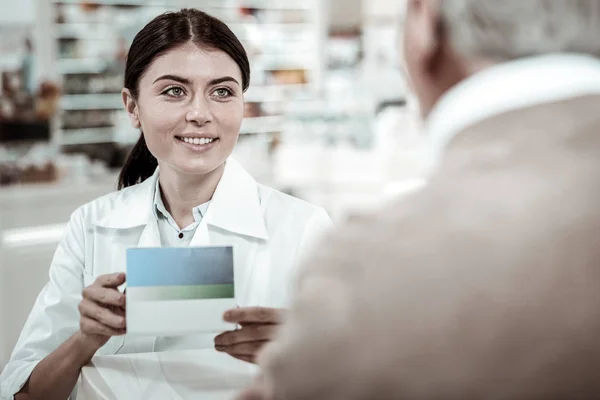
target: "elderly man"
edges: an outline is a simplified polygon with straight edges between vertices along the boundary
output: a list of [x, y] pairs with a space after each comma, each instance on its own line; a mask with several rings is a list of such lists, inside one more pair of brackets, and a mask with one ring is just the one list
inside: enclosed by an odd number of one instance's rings
[[431, 143], [430, 154], [431, 176], [427, 187], [375, 215], [347, 226], [318, 252], [300, 277], [295, 304], [277, 343], [263, 353], [264, 379], [242, 397], [285, 400], [424, 399], [600, 399], [600, 70], [600, 0], [408, 0], [403, 48], [412, 87], [419, 99]]

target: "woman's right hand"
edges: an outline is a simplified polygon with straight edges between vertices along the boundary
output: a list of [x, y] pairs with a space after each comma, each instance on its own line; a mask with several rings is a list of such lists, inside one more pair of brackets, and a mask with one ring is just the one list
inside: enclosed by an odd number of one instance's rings
[[80, 317], [80, 332], [86, 344], [94, 352], [100, 348], [113, 336], [118, 336], [126, 334], [125, 309], [125, 294], [118, 291], [118, 287], [124, 283], [126, 279], [124, 272], [99, 276], [93, 284], [85, 288], [82, 293], [83, 298], [79, 305]]

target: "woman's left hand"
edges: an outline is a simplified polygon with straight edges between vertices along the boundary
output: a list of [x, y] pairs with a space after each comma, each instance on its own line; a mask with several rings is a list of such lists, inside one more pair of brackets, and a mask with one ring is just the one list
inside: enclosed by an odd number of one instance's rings
[[232, 309], [225, 312], [223, 317], [226, 322], [234, 323], [240, 325], [241, 329], [225, 332], [219, 335], [215, 339], [215, 347], [217, 351], [224, 352], [238, 359], [255, 364], [257, 357], [263, 346], [274, 339], [279, 326], [283, 321], [285, 310], [281, 309], [257, 307], [249, 307]]

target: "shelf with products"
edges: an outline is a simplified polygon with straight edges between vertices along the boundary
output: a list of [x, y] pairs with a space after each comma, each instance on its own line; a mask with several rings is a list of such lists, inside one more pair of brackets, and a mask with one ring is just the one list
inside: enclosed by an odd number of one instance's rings
[[262, 9], [277, 10], [301, 10], [309, 11], [313, 9], [313, 1], [308, 0], [180, 0], [179, 3], [182, 7], [189, 7], [193, 6], [204, 9], [205, 8], [221, 8], [225, 9], [236, 8]]
[[112, 127], [98, 128], [68, 129], [61, 130], [60, 135], [60, 144], [63, 145], [88, 144], [99, 143], [105, 143], [114, 141], [113, 134], [115, 129]]
[[228, 0], [186, 0], [182, 1], [172, 0], [89, 0], [85, 1], [81, 0], [50, 0], [55, 4], [75, 4], [100, 5], [123, 6], [136, 6], [159, 5], [171, 5], [204, 7], [217, 8], [229, 8], [236, 7], [260, 9], [293, 10], [309, 10], [311, 6], [309, 1], [301, 0], [236, 0], [232, 1]]
[[263, 117], [245, 118], [244, 119], [240, 130], [240, 134], [265, 133], [279, 132], [282, 128], [283, 120], [284, 120], [282, 116], [261, 116]]
[[[117, 132], [113, 126], [108, 127], [71, 129], [62, 129], [60, 132], [60, 145], [66, 145], [105, 143], [109, 143], [115, 141], [115, 137]], [[264, 117], [244, 118], [240, 132], [241, 135], [246, 135], [268, 133], [272, 133], [281, 131], [284, 119], [280, 116], [266, 116]]]
[[101, 58], [76, 58], [72, 59], [66, 58], [57, 60], [57, 67], [58, 71], [61, 75], [76, 74], [97, 74], [104, 73], [107, 68], [107, 61]]
[[62, 110], [86, 110], [90, 109], [101, 110], [119, 110], [124, 108], [121, 93], [94, 93], [92, 94], [81, 94], [63, 95], [60, 103]]
[[149, 5], [164, 5], [170, 1], [168, 0], [92, 0], [88, 1], [76, 0], [51, 0], [52, 3], [57, 4], [73, 4], [78, 5], [85, 4], [89, 6], [101, 5], [122, 6], [137, 6], [139, 7]]
[[247, 135], [280, 132], [283, 127], [282, 112], [286, 103], [314, 98], [316, 71], [319, 67], [317, 14], [320, 0], [287, 1], [279, 0], [152, 0], [92, 0], [88, 1], [68, 0], [52, 0], [52, 31], [49, 37], [55, 43], [57, 68], [63, 87], [63, 95], [60, 102], [61, 111], [57, 144], [76, 145], [79, 139], [83, 143], [103, 143], [116, 139], [124, 128], [116, 121], [123, 121], [125, 114], [121, 98], [127, 49], [136, 33], [150, 20], [164, 11], [175, 10], [185, 7], [195, 7], [224, 20], [239, 38], [247, 49], [252, 71], [252, 82], [245, 96], [246, 108], [241, 134]]

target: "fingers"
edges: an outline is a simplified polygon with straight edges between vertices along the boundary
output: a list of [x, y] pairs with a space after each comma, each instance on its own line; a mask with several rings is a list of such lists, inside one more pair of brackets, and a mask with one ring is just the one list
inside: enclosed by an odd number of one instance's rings
[[121, 307], [125, 306], [126, 299], [125, 294], [121, 293], [116, 289], [99, 286], [95, 284], [84, 289], [82, 293], [83, 298], [99, 303], [112, 306]]
[[220, 352], [224, 352], [230, 355], [248, 362], [254, 363], [257, 355], [260, 351], [269, 341], [257, 341], [255, 342], [251, 342], [238, 344], [230, 346], [220, 346], [216, 345], [215, 349]]
[[246, 307], [244, 308], [238, 308], [229, 310], [224, 313], [223, 319], [227, 322], [239, 324], [282, 324], [285, 310], [281, 309], [261, 307]]
[[125, 273], [114, 273], [112, 274], [102, 275], [97, 278], [93, 285], [95, 286], [99, 286], [107, 288], [116, 288], [126, 282], [126, 277]]
[[99, 335], [108, 337], [124, 335], [127, 331], [124, 329], [115, 329], [101, 323], [95, 320], [88, 318], [82, 318], [80, 322], [80, 328], [82, 332], [88, 335]]
[[263, 341], [269, 341], [274, 339], [277, 332], [278, 326], [276, 325], [265, 325], [257, 324], [255, 325], [246, 325], [238, 330], [225, 332], [215, 337], [215, 345], [222, 347], [232, 346], [237, 344], [250, 342]]
[[87, 319], [92, 320], [111, 329], [119, 331], [125, 329], [126, 323], [124, 315], [121, 313], [117, 314], [95, 302], [84, 298], [79, 305], [79, 309], [82, 319]]

